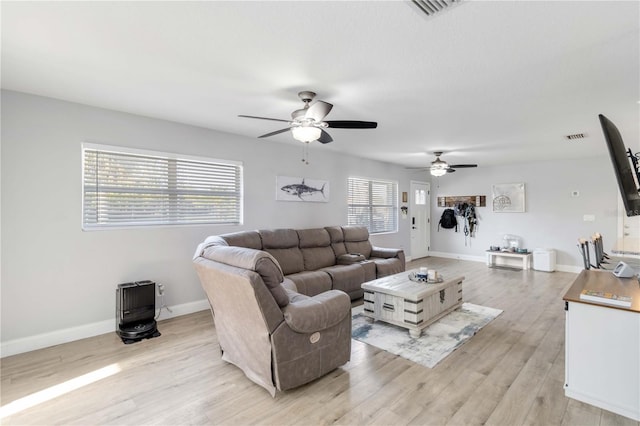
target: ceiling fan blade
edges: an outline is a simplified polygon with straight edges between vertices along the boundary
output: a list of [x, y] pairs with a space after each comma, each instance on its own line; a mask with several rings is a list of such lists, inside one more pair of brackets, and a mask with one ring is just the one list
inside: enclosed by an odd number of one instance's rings
[[275, 131], [259, 136], [257, 137], [259, 138], [263, 138], [279, 134], [290, 130], [290, 128], [284, 128], [286, 129], [282, 129]]
[[449, 168], [447, 169], [447, 173], [452, 173], [456, 171], [455, 169]]
[[333, 141], [332, 137], [325, 131], [323, 130], [322, 129], [320, 138], [318, 138], [318, 142], [319, 142], [324, 144], [329, 143]]
[[273, 118], [262, 117], [256, 116], [242, 115], [238, 115], [238, 117], [247, 118], [258, 119], [275, 121], [284, 122], [290, 123], [290, 120], [277, 119]]
[[315, 122], [321, 122], [324, 118], [331, 110], [333, 105], [323, 101], [317, 101], [307, 109], [305, 114], [305, 118], [315, 120]]
[[330, 128], [356, 129], [370, 129], [377, 128], [377, 122], [360, 121], [346, 120], [334, 120], [330, 121], [326, 121], [326, 122]]
[[471, 168], [478, 167], [477, 164], [458, 164], [456, 165], [451, 165], [448, 167], [453, 168]]
[[410, 170], [417, 170], [426, 171], [430, 170], [430, 167], [405, 167], [405, 169]]

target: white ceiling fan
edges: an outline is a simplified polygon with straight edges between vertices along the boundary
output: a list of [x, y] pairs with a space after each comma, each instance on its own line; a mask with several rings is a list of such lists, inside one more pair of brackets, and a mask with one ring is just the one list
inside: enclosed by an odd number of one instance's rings
[[471, 168], [478, 167], [477, 164], [459, 164], [451, 165], [444, 161], [439, 158], [445, 152], [439, 151], [434, 151], [433, 153], [437, 158], [431, 162], [431, 166], [429, 167], [407, 168], [410, 169], [425, 170], [429, 170], [432, 175], [437, 177], [442, 176], [447, 173], [452, 173], [456, 171], [456, 169], [463, 168]]
[[292, 119], [288, 120], [246, 115], [239, 115], [239, 117], [284, 122], [289, 124], [289, 127], [275, 131], [259, 136], [261, 138], [272, 136], [291, 130], [293, 137], [302, 142], [308, 142], [317, 141], [324, 144], [332, 142], [332, 137], [323, 129], [330, 128], [355, 129], [373, 129], [377, 127], [377, 122], [346, 120], [324, 120], [334, 106], [332, 104], [319, 100], [313, 103], [311, 103], [317, 94], [311, 91], [302, 91], [297, 94], [304, 104], [304, 108], [293, 111], [291, 114]]

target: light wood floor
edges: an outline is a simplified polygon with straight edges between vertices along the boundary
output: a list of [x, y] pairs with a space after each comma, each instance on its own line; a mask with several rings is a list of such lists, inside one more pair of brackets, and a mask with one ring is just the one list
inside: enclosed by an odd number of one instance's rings
[[[112, 424], [132, 425], [147, 424], [293, 424], [476, 425], [640, 425], [634, 421], [564, 397], [563, 391], [564, 369], [564, 314], [562, 296], [575, 277], [569, 273], [489, 269], [483, 263], [435, 258], [426, 258], [411, 263], [408, 267], [429, 266], [448, 276], [461, 273], [467, 277], [463, 285], [465, 301], [501, 309], [504, 313], [432, 370], [354, 340], [351, 361], [323, 378], [295, 390], [277, 394], [275, 400], [262, 388], [252, 383], [234, 366], [221, 361], [214, 327], [208, 311], [160, 322], [161, 337], [125, 346], [114, 333], [1, 359], [1, 403], [6, 410], [11, 402], [30, 395], [43, 396], [44, 401], [0, 420], [4, 424], [79, 424], [83, 425]], [[59, 390], [62, 383], [76, 384], [76, 389], [55, 397], [47, 397], [43, 390]], [[105, 377], [81, 387], [76, 382], [93, 372], [104, 373]]]

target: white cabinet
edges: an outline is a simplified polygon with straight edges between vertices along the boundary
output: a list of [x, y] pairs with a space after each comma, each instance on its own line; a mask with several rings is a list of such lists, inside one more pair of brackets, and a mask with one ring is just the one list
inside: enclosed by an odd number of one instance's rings
[[[640, 312], [633, 308], [638, 305], [640, 294], [638, 280], [634, 278], [625, 280], [614, 277], [610, 272], [592, 271], [583, 271], [565, 297], [566, 306], [565, 379], [565, 395], [569, 397], [636, 420], [640, 422]], [[631, 309], [610, 307], [602, 304], [579, 301], [579, 293], [584, 288], [604, 291], [604, 287], [598, 288], [593, 287], [610, 283], [617, 295], [626, 291], [634, 300]]]

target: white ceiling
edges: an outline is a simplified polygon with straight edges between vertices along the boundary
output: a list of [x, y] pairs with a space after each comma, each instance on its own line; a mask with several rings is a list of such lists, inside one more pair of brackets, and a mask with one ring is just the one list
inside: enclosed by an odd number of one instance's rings
[[[254, 137], [283, 127], [285, 123], [239, 118], [238, 114], [288, 119], [292, 110], [302, 107], [296, 92], [313, 89], [321, 99], [335, 105], [327, 119], [378, 121], [376, 130], [328, 129], [335, 142], [323, 146], [315, 141], [312, 149], [328, 149], [408, 166], [422, 166], [433, 160], [432, 151], [443, 150], [449, 163], [477, 163], [484, 166], [550, 159], [580, 158], [607, 155], [596, 114], [604, 113], [619, 127], [628, 146], [640, 147], [640, 2], [588, 1], [467, 1], [428, 19], [412, 3], [399, 1], [267, 2], [5, 2], [1, 3], [2, 33], [2, 88], [52, 97]], [[296, 143], [287, 132], [269, 139], [285, 143]], [[564, 135], [586, 132], [587, 139], [569, 142]]]

